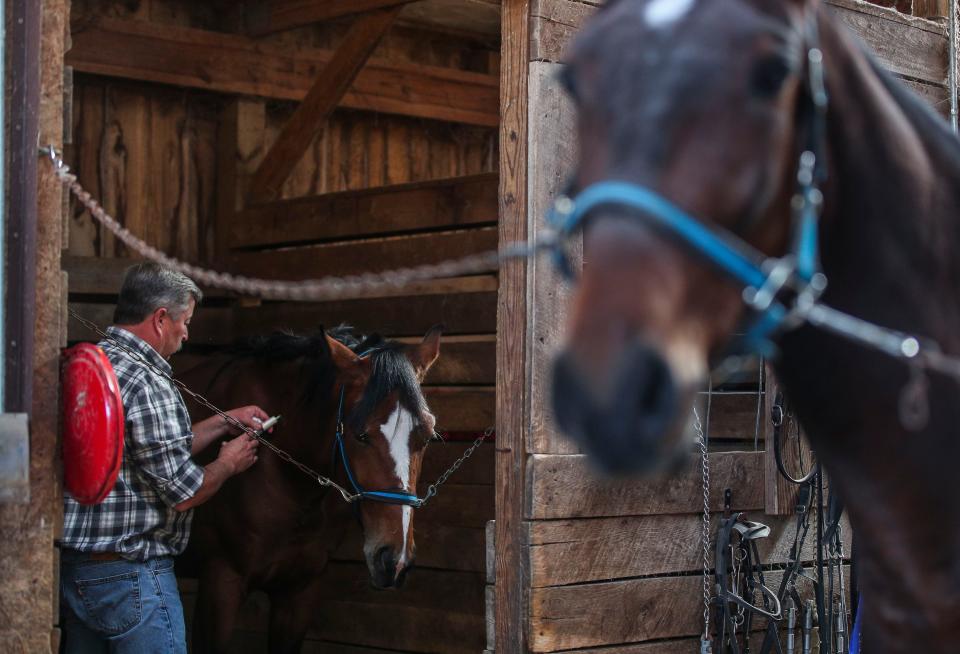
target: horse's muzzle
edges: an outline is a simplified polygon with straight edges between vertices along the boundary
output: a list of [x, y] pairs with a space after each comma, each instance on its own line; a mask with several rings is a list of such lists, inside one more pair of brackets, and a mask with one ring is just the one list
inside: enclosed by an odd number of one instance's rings
[[398, 588], [403, 585], [409, 564], [398, 570], [397, 552], [391, 547], [385, 546], [378, 549], [373, 558], [371, 570], [371, 579], [374, 586], [379, 589]]
[[581, 446], [606, 473], [619, 474], [644, 472], [664, 464], [665, 441], [677, 419], [678, 392], [668, 364], [658, 352], [636, 339], [624, 348], [618, 364], [608, 372], [612, 377], [611, 383], [602, 385], [608, 390], [603, 391], [588, 383], [573, 354], [565, 350], [555, 361], [553, 372], [553, 409], [556, 420], [561, 429]]

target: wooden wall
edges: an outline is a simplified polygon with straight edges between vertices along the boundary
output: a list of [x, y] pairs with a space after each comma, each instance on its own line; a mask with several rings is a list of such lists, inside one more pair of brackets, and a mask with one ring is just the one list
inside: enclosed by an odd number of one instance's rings
[[[303, 28], [257, 39], [244, 36], [244, 3], [173, 0], [74, 0], [73, 49], [66, 59], [74, 68], [73, 141], [67, 155], [82, 184], [133, 232], [171, 255], [231, 272], [270, 278], [295, 279], [366, 272], [433, 262], [496, 248], [498, 209], [498, 36], [433, 30], [408, 20], [396, 27], [381, 44], [319, 137], [309, 146], [274, 203], [250, 204], [245, 197], [250, 178], [304, 92], [344, 35], [348, 21]], [[484, 526], [494, 516], [493, 443], [487, 443], [443, 488], [440, 494], [416, 516], [417, 566], [400, 592], [371, 592], [357, 531], [337, 551], [328, 573], [330, 593], [320, 606], [304, 652], [477, 652], [484, 647]], [[192, 325], [189, 345], [172, 360], [175, 372], [196, 364], [231, 342], [278, 328], [305, 330], [347, 322], [362, 330], [417, 342], [435, 323], [446, 326], [440, 358], [425, 382], [427, 399], [443, 432], [472, 435], [494, 425], [495, 336], [498, 277], [493, 271], [420, 284], [403, 291], [375, 293], [324, 303], [260, 301], [211, 288]], [[133, 260], [132, 253], [95, 225], [85, 211], [72, 204], [63, 267], [68, 271], [71, 307], [102, 325], [109, 324], [123, 269]], [[256, 594], [245, 606], [235, 652], [265, 652], [266, 598]], [[420, 493], [467, 448], [466, 442], [455, 440], [428, 448]], [[192, 611], [196, 582], [182, 580], [188, 614]], [[69, 323], [69, 340], [89, 340], [81, 325]]]
[[[488, 649], [501, 654], [528, 652], [580, 652], [616, 654], [695, 651], [702, 620], [698, 526], [702, 502], [699, 462], [693, 457], [676, 477], [617, 483], [597, 477], [582, 454], [556, 432], [547, 408], [549, 362], [560, 343], [567, 290], [546, 261], [534, 261], [518, 271], [516, 281], [501, 272], [500, 329], [500, 349], [513, 351], [498, 359], [498, 390], [505, 399], [498, 407], [498, 429], [514, 431], [499, 449], [497, 524], [491, 527], [488, 545]], [[545, 209], [558, 193], [575, 159], [572, 108], [556, 82], [566, 44], [599, 4], [599, 0], [504, 0], [503, 84], [514, 83], [506, 74], [523, 65], [527, 77], [511, 88], [523, 93], [524, 101], [502, 97], [501, 234], [525, 235], [541, 228]], [[788, 496], [776, 483], [762, 433], [770, 408], [758, 381], [751, 389], [717, 394], [712, 398], [711, 510], [722, 510], [724, 489], [731, 489], [733, 510], [745, 510], [774, 528], [763, 557], [769, 562], [784, 562], [792, 533]], [[919, 19], [856, 0], [828, 0], [835, 14], [876, 51], [883, 63], [946, 114], [947, 39], [943, 23]], [[508, 47], [507, 24], [529, 39]], [[520, 107], [522, 114], [508, 122], [507, 105]], [[527, 211], [514, 211], [508, 197], [525, 204]], [[900, 3], [901, 9], [920, 10], [919, 3]], [[761, 432], [754, 442], [758, 414]]]

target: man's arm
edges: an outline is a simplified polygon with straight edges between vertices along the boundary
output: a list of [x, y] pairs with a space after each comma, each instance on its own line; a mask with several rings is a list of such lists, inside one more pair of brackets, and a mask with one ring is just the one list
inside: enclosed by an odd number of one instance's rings
[[[193, 424], [192, 428], [194, 439], [191, 448], [191, 455], [195, 456], [209, 446], [212, 442], [228, 435], [235, 435], [239, 433], [237, 429], [229, 425], [224, 418], [219, 415], [215, 415]], [[256, 405], [250, 405], [225, 412], [229, 415], [250, 428], [259, 429], [261, 423], [269, 418], [268, 414]]]
[[218, 458], [203, 468], [203, 483], [192, 497], [175, 505], [176, 510], [182, 512], [193, 508], [209, 500], [221, 487], [226, 480], [232, 476], [247, 469], [256, 462], [258, 441], [246, 435], [242, 435], [222, 445]]

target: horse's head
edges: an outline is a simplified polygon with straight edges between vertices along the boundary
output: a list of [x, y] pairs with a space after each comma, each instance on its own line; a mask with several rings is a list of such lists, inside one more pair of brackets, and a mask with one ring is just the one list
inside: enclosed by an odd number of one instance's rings
[[[574, 176], [572, 194], [606, 179], [644, 186], [705, 223], [733, 232], [763, 252], [782, 254], [789, 239], [791, 201], [808, 109], [807, 52], [815, 35], [816, 2], [800, 0], [620, 0], [609, 3], [579, 35], [561, 78], [578, 107], [579, 164]], [[602, 204], [591, 212], [584, 231], [584, 268], [575, 299], [568, 345], [556, 362], [554, 377], [555, 415], [560, 426], [611, 471], [648, 469], [675, 460], [682, 447], [694, 394], [704, 384], [712, 359], [723, 350], [744, 315], [742, 288], [671, 234], [621, 204]]]
[[411, 346], [370, 338], [352, 349], [328, 336], [327, 341], [337, 372], [338, 386], [343, 389], [342, 412], [342, 450], [338, 445], [334, 454], [335, 463], [349, 490], [367, 493], [374, 499], [360, 499], [359, 513], [364, 535], [364, 554], [374, 586], [386, 588], [400, 585], [415, 555], [412, 506], [390, 502], [391, 497], [405, 498], [415, 494], [424, 451], [434, 434], [435, 419], [428, 407], [420, 389], [420, 382], [439, 354], [440, 329], [430, 331], [419, 345]]

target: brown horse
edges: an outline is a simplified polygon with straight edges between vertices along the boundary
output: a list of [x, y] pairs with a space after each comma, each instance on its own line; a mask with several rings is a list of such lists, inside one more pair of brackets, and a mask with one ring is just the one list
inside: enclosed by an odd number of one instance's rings
[[[872, 323], [935, 340], [947, 354], [960, 352], [960, 147], [943, 120], [878, 65], [817, 0], [620, 0], [609, 3], [579, 35], [563, 78], [579, 108], [579, 166], [573, 179], [574, 194], [602, 180], [620, 180], [652, 191], [715, 233], [733, 234], [771, 258], [791, 252], [799, 154], [817, 140], [817, 69], [822, 65], [827, 96], [817, 177], [821, 183], [820, 262], [829, 283], [821, 302]], [[960, 646], [960, 508], [954, 483], [960, 450], [957, 381], [935, 372], [928, 375], [926, 424], [905, 420], [901, 401], [912, 377], [904, 362], [814, 327], [790, 325], [773, 334], [780, 355], [775, 365], [819, 456], [847, 504], [859, 546], [864, 652], [956, 652]], [[559, 425], [608, 467], [653, 468], [690, 449], [683, 437], [693, 396], [727, 348], [739, 324], [755, 316], [745, 306], [744, 284], [735, 282], [673, 230], [657, 228], [649, 212], [601, 202], [584, 223], [585, 265], [575, 301], [568, 344], [554, 368], [555, 409]]]
[[[421, 392], [420, 381], [439, 354], [440, 330], [431, 330], [420, 345], [409, 346], [375, 337], [358, 340], [347, 327], [309, 337], [279, 334], [260, 339], [234, 355], [193, 368], [181, 377], [185, 384], [207, 396], [215, 405], [257, 404], [274, 415], [283, 415], [269, 440], [301, 463], [331, 478], [352, 493], [359, 489], [405, 498], [415, 491], [425, 448], [434, 433], [434, 419]], [[228, 482], [212, 500], [197, 509], [185, 563], [198, 566], [200, 584], [193, 630], [194, 652], [227, 652], [241, 602], [251, 590], [264, 590], [270, 598], [269, 651], [298, 652], [314, 614], [321, 583], [320, 575], [351, 522], [358, 516], [363, 530], [365, 559], [374, 587], [387, 588], [401, 585], [414, 556], [413, 507], [408, 504], [362, 500], [348, 505], [337, 490], [320, 486], [317, 481], [261, 445], [257, 464]], [[342, 415], [342, 450], [334, 438]]]

